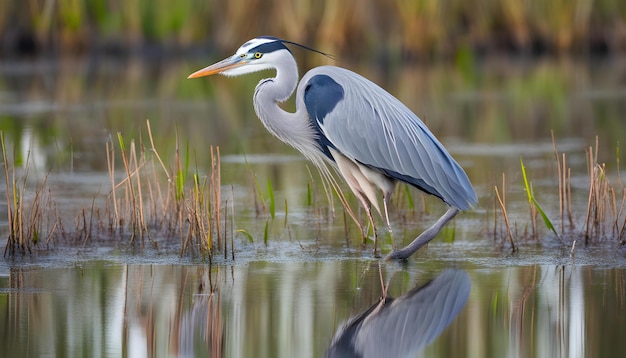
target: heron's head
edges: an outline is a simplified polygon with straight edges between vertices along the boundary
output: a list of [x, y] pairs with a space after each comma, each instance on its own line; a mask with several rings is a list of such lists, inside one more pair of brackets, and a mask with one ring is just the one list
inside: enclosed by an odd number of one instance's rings
[[231, 56], [221, 61], [195, 72], [188, 76], [188, 78], [194, 78], [206, 76], [219, 73], [228, 76], [237, 76], [273, 68], [287, 57], [292, 57], [290, 50], [285, 45], [285, 41], [277, 38], [264, 36], [253, 39], [244, 44]]
[[263, 36], [252, 39], [244, 44], [231, 56], [221, 61], [195, 72], [188, 76], [188, 78], [196, 78], [216, 74], [220, 74], [228, 76], [237, 76], [277, 67], [284, 61], [293, 61], [293, 57], [291, 52], [286, 45], [288, 44], [297, 46], [326, 56], [332, 58], [330, 55], [297, 43], [269, 36]]

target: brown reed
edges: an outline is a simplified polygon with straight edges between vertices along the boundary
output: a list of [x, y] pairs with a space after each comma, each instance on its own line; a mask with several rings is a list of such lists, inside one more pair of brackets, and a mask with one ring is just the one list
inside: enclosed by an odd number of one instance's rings
[[[586, 194], [587, 202], [584, 214], [584, 220], [581, 225], [576, 225], [574, 218], [576, 214], [571, 206], [573, 202], [571, 180], [572, 175], [571, 170], [567, 165], [567, 159], [565, 153], [560, 153], [553, 133], [552, 135], [554, 157], [556, 162], [559, 200], [560, 236], [556, 233], [556, 229], [548, 222], [547, 215], [539, 208], [533, 212], [533, 205], [530, 205], [531, 222], [537, 212], [542, 213], [547, 226], [551, 230], [562, 240], [564, 234], [571, 238], [571, 241], [576, 241], [580, 238], [584, 238], [586, 244], [608, 240], [622, 244], [626, 243], [624, 236], [626, 232], [626, 192], [618, 172], [618, 186], [612, 184], [609, 178], [606, 164], [598, 162], [599, 139], [596, 135], [595, 146], [589, 146], [585, 153], [587, 164], [588, 190]], [[494, 208], [498, 203], [504, 213], [505, 209], [505, 190], [503, 181], [502, 197], [501, 199], [496, 186], [496, 196], [494, 203]], [[497, 231], [498, 224], [498, 218], [494, 209], [493, 222], [493, 237], [504, 236]], [[508, 222], [507, 214], [503, 216], [507, 229], [506, 237], [510, 239], [512, 233], [510, 226], [517, 223]], [[538, 237], [533, 223], [531, 238]], [[619, 150], [616, 150], [617, 168], [619, 172]], [[527, 185], [526, 190], [530, 190]]]
[[23, 255], [30, 254], [40, 243], [44, 242], [46, 247], [50, 245], [55, 236], [62, 234], [61, 220], [53, 202], [51, 194], [47, 185], [47, 174], [35, 189], [31, 199], [28, 194], [30, 190], [28, 183], [31, 159], [29, 150], [24, 162], [20, 179], [16, 175], [17, 170], [14, 164], [14, 160], [10, 160], [4, 136], [4, 132], [0, 131], [0, 144], [3, 156], [3, 163], [5, 170], [5, 191], [7, 207], [8, 236], [4, 251], [4, 256]]
[[510, 223], [506, 208], [506, 183], [505, 175], [503, 172], [502, 179], [502, 195], [501, 197], [497, 186], [494, 186], [496, 197], [501, 209], [505, 222], [507, 237], [509, 241], [511, 246], [511, 250], [513, 253], [517, 252], [517, 247], [516, 247], [512, 232]]

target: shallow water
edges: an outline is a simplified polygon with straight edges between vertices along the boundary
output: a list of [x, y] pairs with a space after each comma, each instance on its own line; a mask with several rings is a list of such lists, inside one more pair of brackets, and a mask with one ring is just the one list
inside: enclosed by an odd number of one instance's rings
[[[67, 251], [61, 261], [42, 265], [20, 262], [4, 263], [0, 279], [3, 329], [3, 351], [5, 356], [181, 356], [277, 357], [282, 356], [320, 357], [324, 354], [341, 323], [376, 303], [382, 294], [381, 276], [391, 296], [399, 296], [432, 278], [445, 269], [453, 267], [467, 272], [472, 283], [468, 303], [449, 327], [417, 356], [445, 357], [454, 356], [619, 356], [626, 346], [620, 338], [626, 332], [621, 317], [626, 315], [624, 265], [597, 264], [565, 259], [545, 258], [534, 264], [528, 259], [495, 257], [487, 262], [423, 254], [403, 265], [362, 258], [328, 258], [239, 262], [210, 266], [173, 257], [156, 259], [136, 257], [107, 261], [76, 254], [71, 258], [78, 261], [70, 264]], [[429, 253], [454, 249], [443, 245], [431, 245]]]
[[[261, 78], [184, 80], [185, 76], [205, 62], [147, 64], [139, 60], [90, 62], [75, 60], [0, 65], [0, 126], [19, 170], [29, 160], [28, 183], [35, 184], [46, 175], [53, 200], [71, 228], [79, 211], [103, 202], [111, 188], [106, 170], [105, 143], [119, 132], [131, 139], [145, 134], [148, 117], [161, 154], [173, 154], [177, 135], [192, 148], [194, 165], [205, 174], [210, 168], [209, 144], [220, 145], [222, 153], [222, 190], [233, 211], [226, 233], [236, 249], [215, 255], [210, 263], [198, 255], [181, 254], [178, 240], [143, 246], [99, 237], [76, 246], [61, 242], [42, 246], [30, 256], [3, 259], [0, 263], [1, 356], [144, 356], [323, 357], [341, 323], [377, 303], [387, 284], [389, 296], [399, 297], [451, 267], [468, 273], [471, 284], [470, 297], [458, 316], [431, 344], [419, 349], [414, 356], [445, 357], [557, 356], [580, 357], [618, 356], [626, 352], [625, 291], [626, 249], [607, 234], [586, 245], [578, 235], [557, 238], [541, 225], [538, 240], [523, 240], [528, 228], [528, 205], [522, 188], [519, 159], [522, 155], [542, 207], [558, 222], [558, 202], [555, 165], [550, 130], [554, 130], [559, 150], [567, 154], [571, 169], [576, 223], [584, 221], [588, 184], [585, 150], [600, 137], [599, 162], [606, 162], [610, 181], [618, 184], [616, 155], [617, 142], [626, 137], [623, 70], [617, 62], [593, 63], [572, 61], [494, 62], [482, 64], [469, 74], [448, 64], [404, 67], [387, 72], [357, 64], [346, 64], [382, 84], [418, 112], [467, 171], [479, 194], [480, 206], [459, 216], [439, 237], [405, 263], [381, 262], [373, 256], [371, 241], [362, 246], [353, 224], [345, 220], [339, 203], [335, 202], [335, 216], [329, 215], [325, 195], [299, 155], [271, 138], [257, 121], [250, 102], [254, 84]], [[439, 202], [415, 196], [417, 210], [407, 210], [401, 194], [397, 193], [392, 216], [396, 244], [410, 240], [443, 210]], [[507, 205], [520, 249], [514, 255], [505, 239], [493, 239], [493, 186], [502, 184], [502, 173], [506, 173]], [[255, 209], [251, 171], [264, 191], [270, 181], [276, 193], [276, 219]], [[383, 226], [380, 245], [384, 253], [393, 247]], [[6, 207], [0, 208], [2, 237], [6, 237]], [[307, 184], [313, 188], [314, 205], [307, 205]], [[236, 231], [240, 229], [250, 233], [252, 242]], [[262, 238], [266, 222], [269, 228], [267, 241]]]

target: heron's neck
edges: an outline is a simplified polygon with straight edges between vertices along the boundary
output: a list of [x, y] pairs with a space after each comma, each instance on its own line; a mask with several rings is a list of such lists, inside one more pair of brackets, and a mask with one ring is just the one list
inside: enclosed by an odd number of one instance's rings
[[299, 110], [294, 113], [287, 112], [278, 105], [285, 101], [291, 96], [295, 89], [298, 82], [298, 71], [295, 59], [291, 58], [283, 62], [276, 69], [276, 77], [264, 79], [260, 81], [255, 90], [254, 97], [254, 107], [257, 114], [260, 119], [269, 132], [284, 142], [303, 152], [302, 144], [308, 145], [311, 140], [312, 134], [307, 114]]

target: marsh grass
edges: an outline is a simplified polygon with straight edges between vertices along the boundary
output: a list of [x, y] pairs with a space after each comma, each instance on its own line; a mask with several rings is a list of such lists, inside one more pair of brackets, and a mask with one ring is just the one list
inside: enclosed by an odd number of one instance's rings
[[[162, 157], [155, 143], [149, 120], [144, 131], [136, 138], [127, 138], [120, 132], [105, 145], [110, 188], [106, 194], [94, 196], [90, 207], [81, 208], [72, 227], [61, 219], [45, 177], [34, 190], [28, 180], [30, 157], [26, 158], [19, 173], [2, 134], [2, 147], [6, 189], [8, 233], [5, 255], [27, 255], [37, 248], [46, 248], [67, 237], [70, 243], [85, 245], [102, 245], [123, 243], [136, 247], [150, 246], [157, 248], [178, 243], [180, 255], [200, 256], [212, 260], [215, 253], [222, 253], [224, 257], [235, 258], [234, 234], [239, 234], [253, 244], [257, 233], [235, 226], [235, 204], [230, 197], [224, 198], [222, 193], [220, 147], [210, 147], [211, 166], [205, 175], [195, 162], [196, 154], [189, 143], [181, 143], [177, 137], [174, 153]], [[585, 244], [606, 241], [624, 244], [626, 240], [626, 194], [619, 171], [619, 149], [616, 150], [618, 175], [616, 180], [608, 173], [607, 164], [599, 162], [598, 141], [586, 151], [589, 187], [586, 193], [571, 189], [571, 172], [564, 153], [560, 153], [553, 138], [555, 163], [558, 177], [559, 217], [556, 223], [547, 218], [558, 216], [538, 204], [544, 200], [533, 191], [531, 176], [520, 157], [520, 164], [530, 216], [530, 223], [516, 222], [507, 211], [507, 180], [503, 172], [501, 187], [494, 185], [493, 237], [509, 243], [513, 252], [519, 250], [520, 240], [529, 239], [537, 240], [543, 238], [535, 218], [540, 214], [546, 227], [565, 243], [574, 247], [576, 241], [584, 239]], [[291, 239], [288, 201], [284, 199], [284, 221], [275, 226], [277, 195], [271, 180], [267, 180], [266, 190], [262, 190], [250, 166], [246, 163], [255, 204], [256, 217], [261, 225], [261, 242], [268, 244], [277, 230], [285, 230]], [[394, 191], [392, 218], [400, 227], [398, 231], [410, 234], [410, 230], [429, 210], [427, 198], [407, 187]], [[335, 219], [335, 211], [332, 203], [333, 189], [320, 183], [309, 171], [311, 180], [307, 184], [304, 202], [311, 215], [331, 221]], [[353, 236], [355, 217], [365, 218], [361, 208], [355, 214], [348, 207], [341, 217], [348, 246]], [[574, 210], [572, 195], [587, 197], [585, 210]], [[457, 227], [451, 226], [442, 233], [443, 240], [454, 241], [457, 235]], [[340, 198], [343, 205], [358, 205], [349, 193]], [[532, 227], [520, 232], [517, 227]], [[316, 220], [320, 232], [322, 220]], [[321, 187], [326, 195], [318, 195]]]
[[54, 238], [62, 229], [59, 215], [47, 185], [47, 175], [32, 193], [28, 180], [31, 162], [29, 153], [23, 164], [23, 169], [19, 178], [16, 174], [15, 156], [10, 160], [5, 140], [4, 132], [0, 132], [0, 139], [3, 156], [3, 163], [5, 170], [5, 176], [7, 211], [8, 236], [3, 256], [23, 255], [30, 254], [37, 245], [42, 244], [49, 246]]
[[[188, 254], [211, 258], [214, 252], [221, 251], [226, 255], [228, 250], [227, 233], [229, 208], [234, 204], [227, 201], [224, 206], [221, 190], [220, 153], [219, 147], [210, 147], [211, 165], [209, 174], [202, 174], [197, 165], [193, 174], [189, 175], [192, 156], [189, 145], [181, 146], [177, 143], [171, 164], [164, 162], [155, 145], [149, 121], [147, 121], [145, 134], [148, 145], [144, 145], [143, 137], [128, 139], [120, 132], [105, 145], [110, 190], [107, 195], [94, 197], [91, 207], [81, 209], [75, 219], [75, 228], [67, 231], [57, 211], [45, 178], [34, 190], [29, 187], [29, 157], [25, 161], [19, 179], [2, 134], [2, 149], [5, 172], [6, 196], [8, 205], [7, 218], [9, 225], [5, 255], [29, 254], [43, 242], [48, 246], [55, 237], [68, 238], [70, 243], [106, 245], [115, 245], [119, 241], [137, 247], [171, 245], [173, 239], [179, 241], [181, 255]], [[235, 255], [234, 245], [230, 234], [230, 248], [231, 258]]]
[[[502, 196], [501, 196], [497, 186], [494, 187], [496, 198], [502, 213], [504, 219], [506, 232], [506, 236], [510, 244], [512, 253], [516, 253], [517, 249], [515, 242], [511, 225], [506, 207], [506, 177], [503, 172], [502, 179]], [[494, 207], [494, 237], [503, 236], [498, 233], [497, 226], [497, 220], [496, 211]]]
[[[514, 238], [535, 240], [541, 237], [536, 224], [537, 215], [541, 216], [546, 228], [553, 233], [564, 244], [571, 245], [573, 250], [577, 241], [583, 241], [585, 245], [595, 243], [604, 242], [626, 244], [626, 192], [619, 171], [619, 146], [616, 150], [617, 181], [613, 183], [605, 162], [599, 162], [598, 154], [599, 140], [596, 136], [595, 146], [589, 146], [585, 151], [587, 166], [588, 187], [586, 192], [574, 192], [574, 195], [585, 196], [587, 205], [578, 207], [585, 209], [576, 211], [573, 207], [574, 198], [572, 193], [571, 176], [571, 168], [567, 166], [567, 158], [565, 153], [560, 153], [555, 139], [552, 134], [558, 186], [559, 227], [553, 223], [549, 216], [557, 216], [544, 210], [538, 203], [542, 199], [537, 197], [533, 191], [532, 184], [529, 179], [530, 175], [527, 171], [521, 158], [520, 163], [523, 182], [522, 187], [526, 193], [529, 205], [530, 223], [531, 229], [530, 234], [526, 231], [521, 236], [515, 229], [518, 223], [510, 220], [506, 212], [505, 181], [503, 172], [502, 197], [496, 185], [494, 189], [495, 194], [494, 209], [493, 232], [494, 238], [508, 237], [514, 252]], [[501, 226], [501, 220], [505, 221], [506, 235], [497, 229]], [[498, 205], [502, 214], [502, 220], [498, 217], [496, 208]]]
[[109, 212], [109, 234], [127, 238], [129, 244], [145, 245], [149, 243], [157, 247], [161, 241], [157, 237], [166, 239], [177, 237], [180, 243], [180, 254], [191, 253], [210, 258], [215, 250], [226, 251], [227, 247], [225, 221], [228, 214], [228, 207], [222, 207], [220, 151], [218, 147], [210, 146], [211, 167], [208, 175], [202, 175], [197, 165], [193, 174], [189, 175], [192, 156], [189, 143], [181, 147], [176, 130], [176, 144], [173, 162], [166, 166], [155, 145], [149, 121], [147, 121], [146, 128], [150, 146], [137, 145], [135, 140], [130, 140], [128, 147], [121, 133], [118, 137], [120, 155], [124, 168], [124, 177], [118, 180], [115, 168], [115, 147], [112, 142], [107, 144], [109, 176], [112, 188], [108, 198], [107, 207], [112, 208]]
[[[585, 244], [589, 244], [590, 240], [615, 237], [620, 243], [624, 244], [624, 233], [626, 222], [623, 209], [626, 204], [626, 194], [620, 176], [616, 185], [612, 184], [607, 172], [606, 163], [598, 163], [598, 138], [596, 137], [595, 148], [590, 146], [587, 151], [587, 164], [589, 179], [589, 190], [584, 233]], [[617, 153], [619, 156], [619, 149]]]

